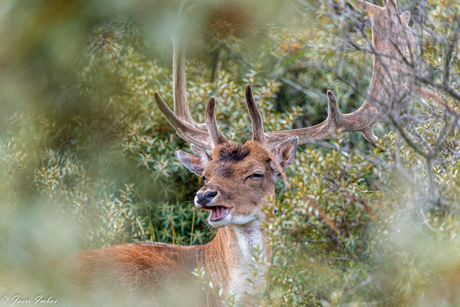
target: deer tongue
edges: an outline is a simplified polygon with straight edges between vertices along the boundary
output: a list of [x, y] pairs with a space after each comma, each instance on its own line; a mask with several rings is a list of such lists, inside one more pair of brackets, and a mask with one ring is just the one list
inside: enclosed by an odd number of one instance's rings
[[212, 212], [210, 218], [212, 220], [214, 220], [219, 219], [223, 217], [228, 213], [228, 209], [224, 208], [226, 207], [217, 206], [216, 207], [212, 207]]

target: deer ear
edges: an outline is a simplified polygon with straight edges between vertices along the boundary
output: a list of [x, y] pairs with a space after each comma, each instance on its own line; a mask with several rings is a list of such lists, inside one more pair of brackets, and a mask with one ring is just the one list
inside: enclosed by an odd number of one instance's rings
[[175, 152], [176, 156], [179, 158], [183, 165], [191, 171], [199, 176], [203, 176], [203, 173], [206, 166], [209, 163], [210, 159], [209, 155], [202, 149], [191, 144], [191, 150], [199, 156], [192, 155], [180, 150]]
[[411, 16], [411, 13], [408, 11], [403, 12], [400, 16], [401, 22], [403, 26], [408, 26]]
[[[292, 137], [281, 143], [281, 144], [277, 145], [273, 152], [274, 156], [276, 160], [282, 168], [284, 170], [287, 166], [293, 162], [295, 158], [295, 154], [299, 138], [296, 136], [297, 137]], [[276, 171], [277, 167], [275, 163], [271, 160], [270, 164], [272, 168]]]

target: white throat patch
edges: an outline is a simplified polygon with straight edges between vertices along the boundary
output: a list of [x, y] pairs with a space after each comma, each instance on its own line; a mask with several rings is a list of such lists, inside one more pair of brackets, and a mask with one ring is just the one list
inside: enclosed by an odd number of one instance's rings
[[[264, 277], [268, 269], [267, 247], [264, 241], [264, 235], [262, 232], [262, 223], [259, 221], [255, 221], [247, 225], [231, 225], [236, 235], [236, 242], [235, 251], [233, 255], [236, 265], [232, 269], [229, 278], [229, 294], [236, 295], [236, 302], [241, 303], [245, 297], [245, 292], [254, 298], [259, 298], [262, 294], [265, 288], [266, 281]], [[257, 263], [254, 255], [257, 253], [259, 256], [259, 260]], [[256, 252], [257, 247], [260, 253]], [[249, 278], [252, 282], [248, 281]]]

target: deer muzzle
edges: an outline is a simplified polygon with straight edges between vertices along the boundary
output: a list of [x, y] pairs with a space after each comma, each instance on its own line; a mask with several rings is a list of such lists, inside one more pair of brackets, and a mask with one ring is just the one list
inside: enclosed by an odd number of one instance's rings
[[218, 192], [213, 190], [211, 190], [204, 193], [197, 192], [195, 199], [195, 205], [199, 208], [205, 207], [210, 205], [214, 199], [215, 199], [218, 194]]

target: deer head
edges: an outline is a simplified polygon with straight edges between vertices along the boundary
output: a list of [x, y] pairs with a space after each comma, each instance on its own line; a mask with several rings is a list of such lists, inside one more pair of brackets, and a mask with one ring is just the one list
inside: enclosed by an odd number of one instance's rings
[[[274, 193], [274, 185], [288, 165], [294, 161], [296, 148], [300, 144], [305, 144], [326, 139], [339, 129], [347, 131], [361, 131], [370, 140], [375, 140], [372, 129], [376, 122], [372, 120], [380, 115], [375, 108], [361, 108], [352, 114], [341, 114], [338, 109], [337, 101], [332, 92], [328, 91], [329, 107], [328, 118], [322, 123], [312, 127], [285, 131], [264, 132], [262, 118], [257, 108], [253, 98], [251, 86], [247, 84], [245, 90], [246, 102], [252, 123], [253, 136], [251, 140], [240, 146], [230, 141], [222, 134], [217, 125], [215, 115], [215, 97], [210, 97], [207, 107], [205, 119], [207, 132], [200, 130], [190, 123], [180, 118], [173, 112], [169, 108], [157, 92], [153, 95], [160, 110], [182, 138], [191, 143], [191, 148], [195, 155], [178, 150], [176, 154], [183, 164], [190, 170], [203, 178], [205, 184], [197, 193], [195, 197], [195, 206], [200, 209], [212, 211], [207, 221], [214, 227], [218, 228], [232, 224], [243, 225], [263, 219], [262, 208], [266, 196]], [[211, 149], [210, 155], [202, 148]], [[182, 102], [184, 106], [188, 108], [188, 102]]]
[[[298, 141], [298, 136], [292, 136], [279, 143], [272, 151], [266, 146], [264, 139], [262, 119], [255, 105], [251, 90], [251, 85], [246, 85], [246, 100], [253, 124], [253, 139], [240, 146], [230, 141], [220, 132], [215, 119], [215, 100], [212, 96], [208, 102], [205, 119], [208, 133], [198, 130], [180, 130], [185, 134], [187, 139], [193, 138], [192, 131], [200, 137], [195, 142], [206, 148], [212, 149], [211, 155], [192, 143], [191, 148], [196, 155], [189, 154], [183, 151], [177, 151], [176, 155], [187, 168], [199, 176], [203, 177], [204, 185], [197, 193], [194, 201], [197, 208], [211, 211], [208, 221], [212, 226], [217, 228], [226, 226], [230, 224], [244, 225], [262, 219], [262, 206], [266, 196], [274, 193], [274, 185], [285, 168], [293, 162]], [[166, 109], [168, 116], [173, 115], [158, 94], [155, 94], [155, 99], [161, 110]], [[182, 126], [191, 129], [190, 125], [185, 124]], [[174, 116], [171, 121], [180, 120]], [[204, 139], [208, 143], [202, 143]]]

